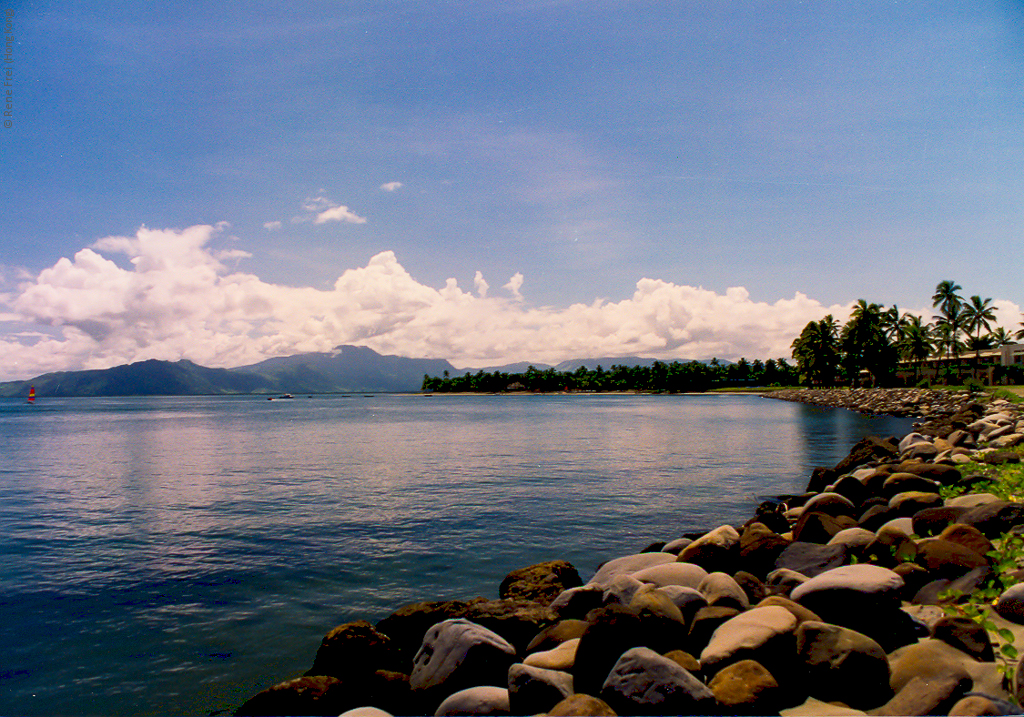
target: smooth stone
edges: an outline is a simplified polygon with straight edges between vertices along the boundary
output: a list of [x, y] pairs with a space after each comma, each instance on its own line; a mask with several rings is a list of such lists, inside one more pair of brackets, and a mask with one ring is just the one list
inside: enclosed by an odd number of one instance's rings
[[808, 576], [795, 570], [787, 568], [779, 568], [767, 574], [766, 581], [766, 586], [771, 593], [788, 596], [794, 588], [808, 580]]
[[737, 530], [730, 525], [722, 525], [699, 538], [680, 552], [678, 562], [689, 562], [699, 565], [710, 572], [721, 570], [731, 572], [731, 567], [739, 551], [740, 536]]
[[889, 531], [896, 531], [908, 537], [913, 534], [913, 522], [912, 517], [896, 517], [887, 521], [877, 528], [875, 532], [877, 534]]
[[893, 495], [889, 502], [889, 509], [896, 512], [899, 517], [910, 518], [919, 511], [944, 505], [944, 499], [936, 492], [909, 491]]
[[581, 637], [577, 647], [572, 671], [575, 689], [584, 694], [598, 695], [602, 684], [620, 656], [630, 648], [645, 645], [651, 640], [644, 630], [641, 618], [623, 606], [612, 606], [592, 611], [589, 616], [590, 623]]
[[987, 559], [973, 550], [962, 545], [940, 538], [925, 538], [917, 542], [917, 561], [924, 567], [936, 578], [944, 578], [951, 579], [959, 577], [975, 569], [986, 568], [990, 565]]
[[705, 597], [694, 588], [686, 587], [678, 585], [668, 585], [657, 589], [661, 592], [666, 595], [679, 609], [683, 616], [686, 623], [690, 623], [695, 613], [701, 608], [707, 606], [707, 601]]
[[958, 522], [959, 518], [967, 509], [947, 506], [925, 509], [912, 516], [912, 533], [923, 537], [933, 536], [938, 534], [949, 525]]
[[610, 672], [602, 687], [600, 697], [620, 714], [704, 714], [715, 707], [714, 696], [710, 689], [677, 663], [645, 647], [637, 647], [624, 652]]
[[[804, 542], [794, 542], [781, 552], [776, 562], [776, 569], [787, 569], [806, 577], [811, 578], [844, 565], [848, 562], [850, 551], [849, 547], [843, 544], [827, 545]], [[768, 577], [768, 585], [772, 584], [771, 573]]]
[[558, 616], [563, 619], [579, 619], [584, 617], [592, 610], [603, 606], [604, 588], [594, 584], [589, 584], [582, 586], [568, 589], [557, 596], [548, 607]]
[[[786, 608], [775, 605], [755, 608], [731, 618], [717, 628], [699, 658], [702, 669], [708, 677], [728, 665], [743, 659], [752, 659], [761, 663], [777, 666], [780, 660], [785, 660], [792, 648], [793, 634], [797, 626], [797, 618]], [[773, 673], [779, 681], [784, 681], [781, 675]]]
[[894, 692], [899, 693], [914, 678], [932, 680], [948, 676], [952, 676], [958, 679], [971, 679], [969, 674], [962, 664], [963, 660], [974, 660], [970, 656], [941, 641], [929, 638], [900, 648], [890, 654], [889, 659], [891, 672], [890, 685]]
[[960, 523], [953, 523], [942, 530], [937, 537], [963, 546], [972, 550], [981, 556], [985, 556], [994, 549], [992, 542], [987, 538], [975, 527]]
[[616, 714], [608, 704], [599, 698], [589, 695], [576, 693], [566, 698], [554, 706], [547, 714], [551, 717], [616, 717]]
[[706, 598], [708, 606], [717, 606], [734, 607], [742, 611], [750, 607], [749, 598], [742, 588], [731, 575], [721, 572], [715, 572], [709, 574], [696, 589]]
[[912, 473], [901, 472], [892, 474], [884, 481], [882, 494], [887, 498], [891, 498], [899, 493], [913, 491], [938, 493], [941, 487], [938, 482]]
[[1024, 504], [1001, 501], [978, 506], [970, 510], [961, 517], [960, 522], [968, 525], [972, 525], [982, 532], [987, 538], [996, 538], [1016, 525], [1024, 523]]
[[1001, 715], [1007, 714], [1000, 710], [994, 702], [988, 698], [980, 695], [972, 695], [963, 698], [954, 705], [949, 712], [949, 717], [977, 717]]
[[946, 506], [958, 508], [971, 509], [991, 503], [997, 503], [1002, 502], [1002, 499], [990, 493], [977, 493], [964, 495], [952, 498], [946, 500]]
[[533, 601], [508, 599], [500, 600], [490, 600], [478, 598], [468, 602], [465, 611], [460, 617], [494, 632], [510, 643], [517, 652], [523, 651], [535, 635], [546, 627], [558, 621], [559, 616], [547, 606]]
[[659, 636], [659, 644], [667, 648], [685, 645], [688, 629], [683, 614], [667, 595], [651, 585], [646, 585], [635, 594], [628, 608], [639, 616], [646, 634]]
[[738, 609], [730, 607], [709, 607], [699, 609], [690, 622], [686, 645], [688, 651], [694, 654], [698, 654], [707, 646], [716, 630], [727, 621], [740, 614]]
[[916, 445], [926, 444], [931, 445], [931, 439], [924, 435], [916, 432], [911, 432], [902, 438], [898, 444], [898, 450], [900, 454], [902, 454], [912, 447]]
[[915, 677], [886, 704], [872, 711], [871, 715], [890, 716], [943, 715], [948, 713], [949, 706], [956, 703], [971, 687], [970, 677], [957, 678], [948, 674], [934, 678]]
[[773, 569], [778, 556], [791, 542], [764, 524], [756, 522], [747, 526], [741, 535], [739, 562], [743, 569], [761, 578]]
[[531, 641], [526, 648], [525, 653], [531, 653], [553, 649], [568, 640], [581, 637], [588, 624], [585, 620], [568, 619], [560, 621], [541, 630]]
[[941, 641], [982, 662], [994, 661], [995, 657], [992, 643], [987, 630], [981, 625], [969, 618], [943, 615], [934, 622], [931, 631], [931, 638]]
[[856, 519], [846, 515], [833, 516], [819, 511], [805, 511], [792, 528], [793, 541], [822, 544], [826, 543], [837, 533], [844, 529], [858, 525]]
[[1020, 583], [1005, 590], [999, 597], [995, 605], [996, 612], [1004, 619], [1017, 624], [1024, 624], [1024, 583]]
[[455, 692], [444, 699], [434, 713], [435, 717], [447, 717], [469, 715], [511, 715], [510, 704], [510, 698], [508, 689], [494, 686], [475, 686]]
[[805, 512], [821, 512], [830, 515], [834, 517], [842, 515], [853, 517], [856, 513], [856, 508], [854, 504], [851, 500], [844, 496], [834, 492], [823, 492], [807, 501], [804, 506]]
[[656, 552], [652, 553], [642, 553], [625, 556], [613, 559], [606, 562], [600, 567], [589, 582], [601, 585], [606, 585], [617, 575], [628, 575], [653, 566], [672, 562], [676, 559], [671, 555], [665, 553]]
[[708, 574], [705, 569], [696, 564], [683, 562], [671, 562], [643, 569], [631, 574], [633, 578], [641, 582], [653, 584], [658, 587], [675, 586], [681, 586], [696, 589]]
[[767, 596], [767, 588], [762, 580], [756, 576], [746, 571], [739, 571], [732, 576], [733, 580], [737, 583], [747, 597], [748, 605], [758, 602]]
[[727, 714], [771, 714], [777, 712], [781, 696], [778, 682], [764, 666], [753, 660], [743, 660], [726, 667], [718, 672], [708, 685], [719, 705], [725, 708]]
[[424, 636], [422, 646], [415, 656], [410, 677], [410, 686], [413, 691], [426, 690], [443, 686], [447, 694], [469, 687], [484, 685], [506, 686], [508, 669], [515, 660], [516, 651], [510, 643], [496, 633], [470, 621], [460, 618], [446, 620], [430, 628]]
[[913, 639], [906, 626], [900, 624], [900, 619], [906, 617], [899, 612], [900, 599], [905, 583], [899, 575], [883, 567], [867, 564], [859, 564], [836, 568], [816, 576], [794, 589], [790, 598], [821, 616], [823, 621], [849, 628], [868, 635], [888, 650], [907, 639]]
[[602, 606], [606, 606], [614, 604], [628, 606], [637, 592], [646, 585], [630, 575], [622, 574], [617, 574], [604, 584], [604, 590], [602, 594]]
[[572, 676], [567, 672], [540, 668], [518, 663], [510, 667], [508, 675], [508, 699], [511, 712], [518, 715], [530, 715], [544, 712], [574, 693]]
[[781, 606], [791, 612], [797, 620], [798, 625], [806, 621], [811, 621], [820, 622], [821, 620], [818, 615], [788, 598], [777, 595], [772, 595], [766, 597], [753, 607]]
[[693, 542], [693, 538], [678, 538], [669, 542], [664, 546], [662, 547], [661, 551], [667, 553], [677, 556], [681, 550]]
[[869, 714], [866, 712], [847, 707], [835, 705], [810, 697], [800, 705], [779, 711], [780, 717], [836, 717], [859, 716]]
[[342, 713], [340, 717], [393, 717], [391, 713], [379, 708], [371, 706], [363, 706], [351, 709], [350, 709]]
[[528, 666], [552, 670], [571, 670], [575, 662], [576, 651], [581, 638], [571, 638], [550, 649], [533, 653], [526, 656], [523, 661]]
[[858, 527], [851, 527], [843, 530], [833, 536], [826, 545], [833, 545], [842, 544], [847, 546], [852, 550], [856, 552], [862, 550], [872, 543], [876, 536], [874, 532]]
[[861, 633], [835, 625], [818, 622], [804, 622], [796, 629], [796, 651], [806, 670], [807, 690], [811, 695], [824, 701], [839, 701], [852, 707], [868, 709], [884, 704], [893, 694], [889, 685], [890, 671], [886, 653], [876, 641]]

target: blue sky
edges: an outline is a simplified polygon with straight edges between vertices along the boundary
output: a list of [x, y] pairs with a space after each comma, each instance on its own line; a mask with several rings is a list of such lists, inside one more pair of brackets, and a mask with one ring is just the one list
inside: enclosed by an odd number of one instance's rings
[[1024, 13], [1017, 3], [524, 1], [486, 2], [163, 3], [13, 2], [13, 126], [1, 127], [6, 237], [0, 257], [0, 379], [149, 358], [188, 358], [212, 365], [234, 365], [270, 356], [358, 342], [388, 353], [448, 358], [458, 365], [489, 365], [518, 360], [554, 361], [584, 355], [751, 358], [783, 355], [803, 324], [861, 299], [930, 312], [931, 290], [944, 278], [998, 302], [1001, 323], [1017, 328], [1023, 303]]

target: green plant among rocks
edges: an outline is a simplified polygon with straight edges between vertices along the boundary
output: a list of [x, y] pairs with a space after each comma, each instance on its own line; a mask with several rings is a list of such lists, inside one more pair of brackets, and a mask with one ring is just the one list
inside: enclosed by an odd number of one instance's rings
[[1024, 537], [1014, 532], [1004, 534], [994, 542], [995, 548], [986, 554], [993, 567], [993, 576], [981, 587], [968, 594], [955, 590], [946, 592], [942, 596], [946, 601], [943, 606], [944, 611], [952, 617], [968, 618], [998, 638], [992, 641], [996, 648], [996, 656], [1006, 684], [1013, 684], [1013, 672], [1019, 657], [1014, 634], [1011, 630], [997, 626], [990, 615], [1003, 592], [1020, 581], [1021, 569], [1024, 564]]
[[[998, 465], [992, 465], [973, 461], [959, 466], [961, 474], [987, 480], [983, 490], [1009, 502], [1024, 502], [1024, 463], [1006, 463]], [[973, 491], [972, 485], [967, 484], [946, 486], [940, 490], [940, 495], [944, 498], [953, 498]], [[1010, 450], [1024, 457], [1024, 447], [1017, 447]]]

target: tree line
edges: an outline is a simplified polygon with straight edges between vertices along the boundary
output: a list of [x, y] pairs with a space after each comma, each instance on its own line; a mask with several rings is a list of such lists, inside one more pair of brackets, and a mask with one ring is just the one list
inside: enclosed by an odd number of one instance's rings
[[592, 370], [582, 366], [574, 371], [558, 371], [553, 368], [540, 370], [530, 365], [524, 373], [480, 372], [451, 377], [447, 371], [440, 377], [424, 376], [421, 390], [440, 393], [459, 392], [489, 393], [522, 391], [532, 392], [586, 391], [591, 392], [624, 391], [680, 393], [701, 392], [720, 387], [752, 387], [795, 384], [797, 380], [797, 368], [781, 358], [764, 361], [741, 359], [734, 363], [713, 359], [707, 363], [695, 361], [666, 363], [657, 360], [648, 366], [612, 365], [607, 371], [600, 365]]
[[[960, 294], [962, 287], [953, 281], [945, 280], [938, 284], [932, 297], [933, 307], [938, 312], [928, 324], [920, 316], [860, 300], [856, 304], [848, 321], [842, 327], [831, 314], [818, 321], [809, 322], [791, 346], [801, 383], [826, 386], [853, 385], [865, 382], [882, 387], [898, 383], [897, 371], [902, 361], [913, 368], [912, 382], [917, 383], [923, 366], [928, 360], [947, 359], [939, 374], [947, 382], [961, 382], [966, 374], [960, 358], [967, 356], [967, 371], [976, 381], [979, 376], [981, 351], [1011, 344], [1024, 339], [1024, 320], [1014, 334], [1002, 327], [992, 328], [996, 321], [992, 299], [974, 295], [966, 299]], [[1000, 367], [996, 378], [1018, 383], [1024, 380], [1024, 373], [1019, 366]]]

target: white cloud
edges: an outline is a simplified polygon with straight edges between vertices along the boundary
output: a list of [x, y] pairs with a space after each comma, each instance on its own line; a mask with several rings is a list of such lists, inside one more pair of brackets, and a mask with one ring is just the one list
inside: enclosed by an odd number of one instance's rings
[[[188, 359], [210, 366], [237, 366], [277, 355], [328, 350], [341, 343], [363, 344], [383, 353], [444, 358], [464, 367], [528, 360], [552, 363], [579, 355], [642, 355], [660, 358], [762, 358], [788, 356], [790, 343], [807, 322], [833, 312], [841, 321], [848, 315], [849, 306], [825, 306], [801, 293], [770, 303], [754, 301], [741, 286], [722, 293], [649, 278], [639, 280], [631, 297], [615, 302], [601, 300], [564, 307], [532, 307], [521, 294], [525, 278], [517, 272], [505, 286], [512, 297], [491, 297], [482, 272], [474, 274], [474, 293], [463, 291], [452, 278], [440, 290], [417, 282], [389, 250], [376, 254], [365, 266], [344, 271], [329, 290], [280, 286], [224, 265], [223, 260], [247, 255], [239, 250], [222, 251], [209, 246], [218, 234], [212, 226], [194, 226], [181, 231], [141, 228], [133, 237], [106, 237], [55, 264], [1, 297], [0, 319], [10, 323], [0, 338], [0, 363], [7, 379], [26, 378], [51, 370], [104, 367], [144, 359]], [[125, 269], [104, 255], [125, 254], [131, 265]]]
[[275, 231], [281, 229], [283, 223], [279, 221], [271, 221], [263, 224], [264, 228], [269, 231]]
[[341, 205], [332, 207], [318, 213], [314, 221], [315, 224], [323, 224], [330, 221], [340, 221], [340, 222], [361, 224], [367, 222], [366, 218], [357, 215], [346, 206]]
[[402, 182], [395, 181], [382, 184], [380, 187], [381, 190], [387, 192], [392, 192], [396, 191], [404, 186]]

